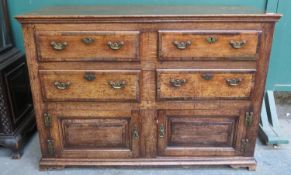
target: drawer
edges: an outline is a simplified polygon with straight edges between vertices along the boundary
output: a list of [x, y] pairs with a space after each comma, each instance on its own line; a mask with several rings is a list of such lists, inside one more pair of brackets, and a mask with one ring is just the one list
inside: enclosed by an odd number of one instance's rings
[[54, 153], [57, 157], [66, 158], [131, 158], [139, 156], [140, 131], [139, 112], [135, 110], [104, 111], [92, 110], [86, 112], [78, 110], [70, 110], [70, 111], [58, 109], [47, 113], [51, 118], [50, 131], [51, 129], [53, 144], [49, 145], [55, 149]]
[[39, 70], [40, 77], [43, 96], [45, 101], [130, 101], [139, 102], [139, 91], [140, 71], [136, 70], [126, 71], [125, 70], [115, 71], [111, 70], [103, 71], [94, 70], [90, 71], [80, 70], [68, 70], [64, 71], [60, 70]]
[[38, 57], [39, 61], [139, 61], [139, 32], [137, 31], [95, 31], [85, 31], [87, 32], [79, 31], [37, 31], [36, 34], [36, 41], [37, 45]]
[[157, 99], [166, 100], [174, 100], [209, 99], [250, 99], [254, 85], [254, 80], [255, 70], [171, 70], [161, 69], [157, 71]]
[[207, 60], [228, 59], [237, 60], [252, 59], [256, 59], [258, 52], [260, 31], [197, 31], [159, 31], [159, 56], [160, 60], [166, 60], [170, 61], [177, 60]]
[[158, 155], [161, 156], [201, 156], [238, 156], [242, 154], [240, 145], [243, 138], [243, 134], [245, 130], [244, 119], [246, 111], [244, 110], [159, 110], [158, 113]]

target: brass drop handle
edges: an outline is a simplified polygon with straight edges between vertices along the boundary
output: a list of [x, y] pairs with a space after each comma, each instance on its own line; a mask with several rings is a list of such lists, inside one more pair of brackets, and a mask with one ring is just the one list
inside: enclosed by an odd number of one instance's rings
[[159, 137], [162, 138], [165, 136], [165, 129], [164, 124], [160, 124], [159, 129]]
[[55, 87], [60, 90], [64, 90], [68, 89], [71, 84], [70, 82], [63, 82], [55, 81], [54, 84]]
[[180, 87], [188, 81], [185, 79], [171, 79], [170, 81], [170, 85], [174, 87]]
[[68, 43], [66, 42], [60, 42], [52, 41], [50, 44], [53, 49], [57, 51], [61, 51], [65, 49], [67, 47]]
[[87, 38], [82, 38], [81, 40], [83, 43], [88, 45], [93, 43], [95, 40], [96, 39], [89, 37], [85, 37]]
[[138, 128], [136, 125], [133, 129], [132, 136], [133, 134], [133, 139], [138, 139], [139, 137], [139, 133]]
[[109, 48], [111, 48], [113, 50], [117, 50], [121, 49], [121, 48], [124, 44], [124, 42], [122, 41], [114, 41], [116, 42], [109, 41], [107, 44]]
[[226, 79], [226, 82], [228, 86], [237, 86], [241, 83], [242, 79], [240, 78], [228, 78], [230, 79]]
[[86, 72], [84, 75], [84, 79], [88, 81], [92, 81], [96, 79], [96, 77], [94, 73], [90, 72]]
[[211, 44], [216, 42], [217, 40], [217, 38], [212, 36], [210, 36], [206, 38], [207, 42]]
[[248, 41], [244, 40], [236, 41], [232, 40], [231, 39], [230, 44], [234, 49], [239, 49], [243, 47], [247, 42]]
[[123, 80], [119, 80], [117, 81], [109, 81], [108, 84], [112, 87], [110, 88], [116, 89], [120, 89], [125, 87], [126, 83], [127, 82]]
[[192, 43], [192, 42], [188, 40], [189, 41], [173, 41], [174, 47], [175, 45], [177, 49], [183, 50], [189, 47]]
[[203, 73], [205, 74], [201, 74], [201, 77], [205, 80], [211, 80], [213, 78], [213, 74], [207, 73]]

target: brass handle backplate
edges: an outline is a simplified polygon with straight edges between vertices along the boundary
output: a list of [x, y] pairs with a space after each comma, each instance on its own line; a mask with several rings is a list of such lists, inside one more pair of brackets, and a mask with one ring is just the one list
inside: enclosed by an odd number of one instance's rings
[[227, 82], [228, 86], [237, 86], [241, 83], [242, 79], [240, 78], [228, 78], [230, 79], [226, 79], [226, 84]]
[[126, 83], [127, 82], [123, 80], [119, 80], [117, 81], [109, 81], [108, 84], [112, 87], [110, 88], [116, 89], [120, 89], [125, 87]]
[[132, 136], [133, 134], [133, 139], [138, 139], [139, 138], [139, 134], [138, 127], [135, 126], [133, 129]]
[[111, 48], [113, 50], [117, 50], [121, 49], [121, 48], [124, 44], [124, 42], [122, 41], [117, 41], [115, 42], [109, 41], [107, 44], [109, 48]]
[[62, 82], [56, 81], [55, 80], [54, 85], [57, 89], [62, 90], [68, 89], [71, 84], [70, 82]]
[[174, 87], [180, 87], [187, 82], [186, 79], [171, 79], [170, 81], [170, 85]]
[[183, 50], [187, 48], [192, 44], [191, 41], [187, 40], [189, 41], [175, 41], [173, 42], [174, 46], [176, 46], [177, 49]]
[[244, 40], [236, 41], [232, 40], [231, 39], [230, 44], [234, 49], [239, 49], [243, 47], [247, 42], [248, 41]]
[[201, 74], [201, 77], [205, 80], [209, 80], [213, 79], [213, 74], [207, 73], [203, 73], [205, 74]]
[[62, 51], [63, 50], [67, 47], [68, 43], [66, 42], [60, 42], [52, 41], [50, 44], [54, 50], [58, 51]]
[[165, 136], [165, 128], [163, 124], [162, 123], [159, 127], [159, 137], [162, 138]]
[[92, 44], [95, 40], [96, 39], [89, 37], [85, 37], [87, 38], [82, 38], [81, 41], [85, 44]]
[[96, 77], [94, 73], [90, 72], [86, 72], [84, 76], [84, 80], [85, 79], [88, 81], [92, 81], [96, 79]]
[[216, 42], [217, 40], [217, 38], [212, 36], [210, 36], [206, 38], [207, 42], [211, 44]]

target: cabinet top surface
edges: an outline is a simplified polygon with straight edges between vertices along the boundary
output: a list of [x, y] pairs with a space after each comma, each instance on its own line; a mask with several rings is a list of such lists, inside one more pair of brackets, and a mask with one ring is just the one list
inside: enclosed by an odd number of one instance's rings
[[177, 17], [211, 18], [220, 17], [255, 17], [272, 18], [274, 22], [282, 15], [271, 13], [266, 13], [263, 11], [255, 8], [242, 6], [60, 6], [56, 7], [50, 7], [15, 17], [21, 21], [24, 19], [45, 19], [51, 18], [55, 19], [62, 18], [103, 18], [145, 18], [162, 17], [166, 18]]

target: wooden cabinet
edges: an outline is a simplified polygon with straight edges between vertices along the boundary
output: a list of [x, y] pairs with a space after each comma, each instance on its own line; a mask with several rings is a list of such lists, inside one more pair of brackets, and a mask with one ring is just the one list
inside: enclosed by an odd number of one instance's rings
[[[264, 89], [275, 22], [279, 19], [280, 15], [246, 11], [239, 14], [234, 13], [240, 8], [232, 7], [209, 7], [201, 11], [204, 7], [163, 6], [139, 7], [76, 7], [70, 8], [62, 7], [16, 17], [22, 24], [23, 28], [35, 108], [37, 118], [42, 156], [40, 168], [60, 168], [68, 166], [190, 166], [213, 165], [229, 165], [233, 167], [247, 167], [254, 171], [256, 164], [254, 153], [260, 112]], [[205, 12], [210, 10], [212, 14]]]

